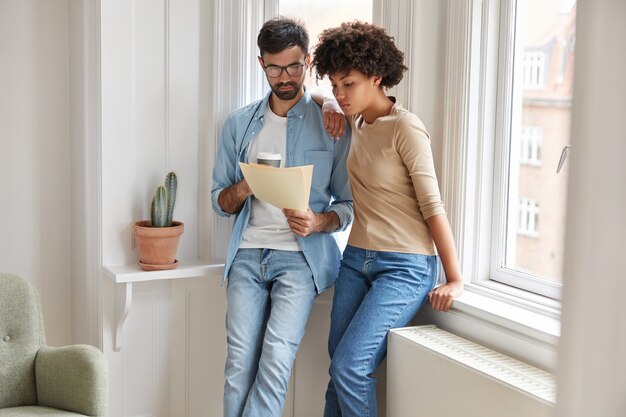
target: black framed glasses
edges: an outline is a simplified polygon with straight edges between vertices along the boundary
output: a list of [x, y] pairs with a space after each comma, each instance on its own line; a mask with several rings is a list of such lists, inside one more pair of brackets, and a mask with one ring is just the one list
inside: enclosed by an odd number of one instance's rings
[[267, 76], [271, 78], [277, 78], [281, 76], [283, 71], [286, 71], [289, 76], [293, 77], [302, 75], [304, 70], [305, 64], [303, 63], [296, 64], [292, 64], [288, 66], [280, 66], [274, 65], [262, 66]]

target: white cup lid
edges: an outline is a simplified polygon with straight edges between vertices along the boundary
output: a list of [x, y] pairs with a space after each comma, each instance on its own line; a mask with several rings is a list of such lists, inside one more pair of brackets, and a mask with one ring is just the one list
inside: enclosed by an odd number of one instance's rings
[[259, 152], [257, 155], [257, 159], [272, 160], [281, 160], [281, 155], [280, 153], [266, 152]]

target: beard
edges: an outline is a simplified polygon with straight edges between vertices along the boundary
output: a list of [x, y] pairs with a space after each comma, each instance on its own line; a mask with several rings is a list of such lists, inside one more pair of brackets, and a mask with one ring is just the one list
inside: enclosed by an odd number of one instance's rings
[[[287, 101], [293, 99], [297, 96], [301, 89], [303, 85], [293, 82], [287, 82], [285, 83], [279, 83], [271, 86], [272, 91], [279, 99]], [[285, 86], [290, 86], [294, 88], [290, 91], [280, 91], [279, 89]]]

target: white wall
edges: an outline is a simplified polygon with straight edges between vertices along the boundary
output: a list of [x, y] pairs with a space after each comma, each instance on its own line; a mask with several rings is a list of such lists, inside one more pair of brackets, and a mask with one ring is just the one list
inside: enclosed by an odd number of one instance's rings
[[[162, 183], [167, 172], [173, 170], [178, 174], [178, 190], [174, 219], [186, 224], [177, 255], [181, 264], [190, 259], [196, 259], [210, 251], [205, 228], [210, 225], [208, 174], [212, 159], [212, 137], [206, 136], [215, 129], [210, 125], [211, 71], [212, 3], [195, 0], [160, 1], [144, 0], [110, 0], [101, 2], [101, 58], [102, 132], [100, 161], [102, 169], [102, 261], [104, 266], [136, 265], [138, 259], [134, 249], [131, 228], [132, 222], [149, 218], [150, 200], [157, 184]], [[115, 292], [121, 286], [104, 277], [103, 283], [103, 349], [109, 361], [110, 381], [110, 409], [113, 416], [221, 415], [221, 391], [222, 381], [224, 345], [223, 316], [225, 311], [219, 277], [205, 277], [198, 280], [184, 279], [179, 282], [159, 281], [132, 284], [132, 304], [123, 331], [123, 343], [120, 351], [113, 350]], [[219, 325], [211, 320], [220, 317]]]
[[48, 345], [62, 345], [72, 342], [71, 313], [71, 285], [70, 124], [69, 33], [67, 1], [61, 0], [52, 2], [35, 0], [1, 0], [0, 5], [0, 155], [0, 175], [3, 179], [0, 201], [0, 270], [20, 275], [34, 284], [41, 296]]
[[626, 40], [626, 3], [618, 0], [597, 0], [593, 2], [579, 2], [577, 13], [577, 35], [572, 140], [566, 241], [565, 276], [569, 278], [564, 284], [562, 330], [558, 376], [558, 417], [605, 417], [624, 416], [626, 407], [626, 307], [623, 300], [626, 289], [626, 275], [624, 260], [626, 248], [626, 135], [623, 122], [626, 111], [626, 48], [615, 40]]
[[418, 115], [425, 124], [431, 137], [431, 146], [438, 176], [440, 177], [441, 160], [443, 151], [444, 119], [445, 75], [447, 15], [447, 2], [438, 0], [422, 0], [413, 2], [413, 18], [411, 56], [411, 61], [408, 65], [411, 78], [410, 103], [407, 103], [408, 109]]
[[133, 248], [131, 228], [132, 222], [148, 218], [151, 198], [155, 187], [163, 182], [168, 171], [174, 170], [178, 175], [178, 192], [174, 218], [186, 224], [178, 256], [188, 259], [198, 257], [198, 203], [200, 196], [198, 186], [199, 144], [198, 123], [198, 1], [186, 0], [176, 2], [140, 0], [130, 2], [123, 0], [101, 2], [102, 122], [102, 186], [103, 264], [108, 265], [121, 265], [137, 261]]

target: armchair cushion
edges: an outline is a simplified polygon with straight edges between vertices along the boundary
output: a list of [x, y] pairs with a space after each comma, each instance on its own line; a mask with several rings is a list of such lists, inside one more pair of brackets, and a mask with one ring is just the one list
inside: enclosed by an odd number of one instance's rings
[[106, 368], [101, 352], [95, 347], [88, 345], [74, 345], [56, 348], [44, 346], [38, 352], [35, 363], [37, 393], [38, 405], [71, 411], [90, 416], [99, 416], [105, 414], [107, 401]]

